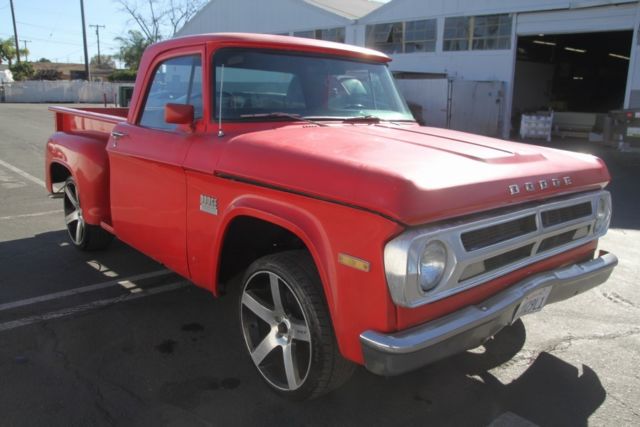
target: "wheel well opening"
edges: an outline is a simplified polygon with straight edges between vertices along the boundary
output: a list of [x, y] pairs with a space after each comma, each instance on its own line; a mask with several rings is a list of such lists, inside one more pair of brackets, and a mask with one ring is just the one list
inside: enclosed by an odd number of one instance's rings
[[219, 267], [218, 280], [220, 292], [224, 294], [228, 282], [237, 275], [245, 270], [253, 261], [264, 256], [283, 251], [300, 249], [308, 251], [308, 249], [302, 240], [292, 232], [275, 224], [252, 217], [238, 217], [232, 221], [227, 230], [222, 247]]
[[51, 182], [54, 183], [64, 182], [71, 174], [69, 170], [65, 167], [57, 163], [52, 163], [50, 169]]

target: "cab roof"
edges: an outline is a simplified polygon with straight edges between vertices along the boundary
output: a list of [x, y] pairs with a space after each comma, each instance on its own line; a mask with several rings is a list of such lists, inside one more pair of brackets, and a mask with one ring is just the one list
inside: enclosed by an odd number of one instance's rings
[[207, 34], [193, 35], [178, 37], [153, 44], [148, 48], [154, 55], [170, 49], [197, 44], [215, 43], [228, 47], [250, 47], [299, 51], [305, 51], [357, 58], [380, 62], [388, 62], [392, 60], [386, 55], [376, 50], [341, 43], [288, 36], [274, 35], [251, 33], [209, 33]]

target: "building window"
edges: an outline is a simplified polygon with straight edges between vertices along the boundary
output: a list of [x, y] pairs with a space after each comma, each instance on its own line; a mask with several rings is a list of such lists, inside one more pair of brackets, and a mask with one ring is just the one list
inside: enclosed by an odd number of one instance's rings
[[414, 52], [431, 52], [435, 51], [436, 36], [436, 19], [430, 20], [409, 21], [405, 23], [404, 51], [407, 53]]
[[298, 31], [293, 33], [294, 37], [299, 37], [330, 41], [345, 43], [345, 27], [336, 27], [336, 28], [302, 31]]
[[293, 33], [293, 36], [298, 37], [315, 39], [315, 31], [313, 30], [310, 30], [306, 31], [298, 31]]
[[443, 40], [443, 50], [447, 51], [468, 50], [469, 48], [470, 29], [471, 17], [452, 17], [445, 19], [444, 35]]
[[374, 49], [379, 50], [388, 54], [401, 53], [426, 52], [434, 52], [437, 35], [435, 18], [429, 20], [421, 20], [370, 25], [366, 26], [366, 45]]
[[472, 48], [474, 50], [504, 49], [510, 49], [511, 31], [511, 17], [505, 14], [503, 15], [498, 15], [478, 16], [474, 17], [473, 43]]
[[470, 17], [451, 17], [445, 19], [443, 50], [448, 51], [510, 49], [511, 41], [511, 34], [512, 18], [506, 14], [499, 15], [474, 16]]
[[336, 27], [338, 28], [324, 29], [320, 30], [316, 30], [316, 39], [338, 42], [343, 43], [345, 42], [345, 27]]
[[388, 54], [401, 53], [403, 52], [402, 39], [403, 41], [403, 25], [401, 21], [396, 23], [391, 23], [371, 25], [366, 27], [366, 45], [370, 47]]

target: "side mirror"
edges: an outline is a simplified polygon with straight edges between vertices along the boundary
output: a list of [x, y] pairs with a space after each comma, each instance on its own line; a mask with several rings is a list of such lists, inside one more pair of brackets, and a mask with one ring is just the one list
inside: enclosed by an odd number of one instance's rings
[[165, 122], [174, 124], [183, 125], [192, 125], [194, 121], [194, 109], [193, 105], [185, 104], [168, 103], [165, 105], [164, 114]]

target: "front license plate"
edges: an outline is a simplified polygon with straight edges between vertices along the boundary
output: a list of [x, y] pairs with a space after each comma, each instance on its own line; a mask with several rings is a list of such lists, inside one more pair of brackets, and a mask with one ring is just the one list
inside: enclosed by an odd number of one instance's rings
[[540, 311], [546, 303], [548, 297], [552, 288], [553, 287], [549, 286], [544, 288], [539, 289], [526, 296], [518, 308], [513, 318], [512, 323], [522, 316]]

